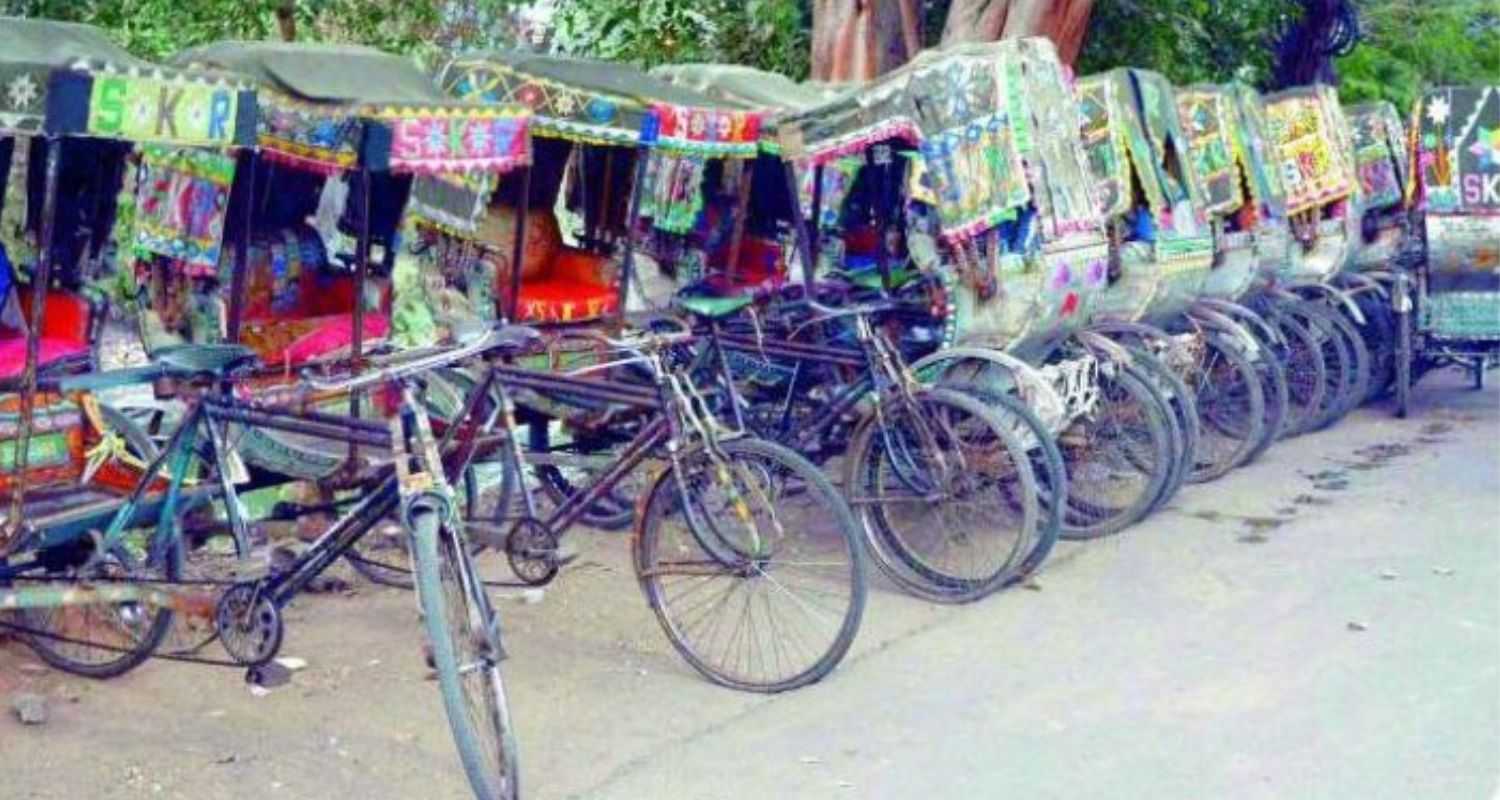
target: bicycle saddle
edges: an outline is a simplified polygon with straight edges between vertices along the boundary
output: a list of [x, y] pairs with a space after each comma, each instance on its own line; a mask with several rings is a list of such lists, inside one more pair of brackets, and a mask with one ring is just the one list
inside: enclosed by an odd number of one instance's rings
[[489, 333], [495, 349], [506, 355], [513, 355], [528, 352], [539, 347], [542, 341], [542, 333], [535, 328], [525, 325], [516, 325], [500, 323]]
[[753, 303], [754, 299], [747, 295], [725, 297], [703, 296], [680, 297], [675, 301], [678, 307], [696, 316], [706, 319], [721, 319], [732, 316]]
[[258, 365], [259, 360], [255, 352], [242, 345], [230, 344], [189, 344], [163, 347], [152, 354], [153, 364], [162, 368], [167, 375], [189, 378], [204, 375], [210, 375], [223, 379]]

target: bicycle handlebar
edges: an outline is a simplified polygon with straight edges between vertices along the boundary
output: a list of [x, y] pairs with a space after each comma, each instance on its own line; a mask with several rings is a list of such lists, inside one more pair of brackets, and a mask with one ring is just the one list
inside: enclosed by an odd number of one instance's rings
[[[348, 392], [444, 367], [499, 349], [516, 347], [520, 344], [515, 339], [515, 331], [522, 326], [501, 326], [488, 328], [469, 342], [438, 349], [434, 352], [380, 367], [361, 374], [333, 379], [326, 379], [306, 371], [301, 376], [302, 382], [314, 391], [333, 392]], [[525, 330], [535, 333], [534, 329], [526, 328]]]

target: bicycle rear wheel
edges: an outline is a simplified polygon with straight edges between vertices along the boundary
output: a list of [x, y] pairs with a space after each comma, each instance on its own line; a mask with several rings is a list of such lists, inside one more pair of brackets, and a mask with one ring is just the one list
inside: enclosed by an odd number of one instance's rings
[[498, 619], [476, 573], [461, 531], [444, 521], [441, 510], [419, 502], [409, 515], [417, 591], [430, 651], [449, 722], [469, 782], [479, 800], [513, 800], [519, 796], [518, 750], [499, 667], [503, 654]]
[[1268, 323], [1275, 326], [1286, 341], [1286, 347], [1278, 353], [1280, 363], [1286, 374], [1288, 397], [1288, 408], [1278, 436], [1282, 438], [1300, 435], [1310, 430], [1320, 411], [1327, 389], [1326, 366], [1319, 340], [1307, 326], [1286, 313], [1273, 313], [1267, 316]]
[[1170, 413], [1165, 400], [1130, 368], [1116, 367], [1100, 373], [1100, 395], [1096, 408], [1065, 431], [1059, 441], [1068, 469], [1070, 490], [1062, 538], [1069, 540], [1093, 539], [1116, 533], [1143, 518], [1151, 510], [1170, 476], [1173, 447], [1166, 415]]
[[1153, 511], [1162, 507], [1172, 499], [1186, 481], [1194, 463], [1201, 434], [1197, 405], [1192, 392], [1180, 376], [1160, 358], [1141, 347], [1131, 348], [1131, 355], [1138, 377], [1148, 381], [1155, 392], [1165, 402], [1164, 409], [1170, 412], [1163, 416], [1169, 430], [1172, 453], [1168, 478], [1152, 506]]
[[[172, 610], [137, 602], [110, 604], [90, 604], [27, 609], [18, 615], [21, 626], [33, 632], [24, 639], [41, 660], [60, 670], [85, 677], [104, 679], [119, 676], [141, 664], [157, 650], [172, 628], [175, 615]], [[93, 554], [92, 540], [78, 539], [46, 549], [40, 556], [43, 561], [54, 565], [36, 582], [26, 582], [26, 588], [72, 589], [88, 579], [170, 581], [182, 578], [185, 550], [180, 535], [183, 507], [179, 506], [177, 519], [163, 530], [157, 528], [157, 517], [139, 520], [108, 553]], [[121, 437], [130, 456], [148, 464], [157, 455], [157, 447], [149, 435], [126, 415], [109, 406], [99, 406], [101, 421], [108, 430], [100, 433]], [[86, 563], [91, 555], [95, 556], [91, 567]], [[159, 541], [163, 533], [169, 540]]]
[[1277, 439], [1284, 428], [1290, 409], [1290, 394], [1287, 371], [1268, 342], [1257, 341], [1258, 351], [1253, 359], [1254, 366], [1261, 377], [1264, 406], [1263, 424], [1260, 436], [1241, 464], [1251, 463], [1261, 456]]
[[1034, 547], [1043, 516], [1036, 479], [1027, 452], [1003, 418], [972, 397], [945, 389], [928, 389], [906, 402], [894, 397], [882, 403], [880, 416], [871, 416], [856, 434], [849, 450], [844, 486], [850, 503], [861, 523], [875, 562], [889, 578], [911, 594], [938, 602], [969, 602], [988, 595], [1013, 579]]
[[1007, 583], [1013, 583], [1024, 579], [1036, 571], [1050, 554], [1060, 536], [1068, 493], [1068, 483], [1066, 467], [1055, 437], [1043, 421], [1016, 395], [1003, 393], [971, 383], [954, 383], [945, 386], [961, 393], [977, 398], [990, 409], [999, 414], [1009, 430], [1026, 449], [1036, 481], [1043, 518], [1035, 542]]
[[1325, 305], [1321, 307], [1329, 322], [1342, 338], [1348, 348], [1351, 358], [1350, 366], [1352, 383], [1346, 396], [1341, 416], [1353, 411], [1369, 399], [1371, 383], [1375, 380], [1373, 358], [1364, 338], [1355, 324], [1344, 312], [1342, 308]]
[[841, 495], [824, 474], [801, 456], [769, 441], [742, 438], [720, 443], [716, 457], [700, 446], [684, 453], [654, 481], [637, 521], [636, 568], [643, 592], [673, 646], [686, 661], [709, 680], [738, 690], [773, 693], [805, 686], [826, 676], [846, 654], [862, 619], [867, 584], [858, 525]]
[[1202, 361], [1195, 366], [1192, 385], [1200, 417], [1200, 445], [1188, 480], [1198, 483], [1217, 479], [1245, 461], [1259, 440], [1264, 427], [1265, 402], [1261, 379], [1250, 359], [1240, 348], [1240, 344], [1221, 333], [1206, 333]]

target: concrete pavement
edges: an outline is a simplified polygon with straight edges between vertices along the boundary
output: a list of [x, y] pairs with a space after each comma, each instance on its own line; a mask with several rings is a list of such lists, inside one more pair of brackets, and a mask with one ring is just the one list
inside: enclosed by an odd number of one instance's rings
[[[1208, 486], [1187, 487], [1169, 508], [1113, 540], [1060, 547], [1033, 590], [1014, 590], [971, 607], [940, 609], [878, 588], [851, 657], [823, 684], [771, 699], [731, 693], [698, 680], [671, 652], [635, 587], [621, 538], [587, 533], [585, 555], [538, 604], [503, 603], [513, 656], [506, 673], [521, 738], [525, 796], [532, 798], [1268, 798], [1492, 798], [1500, 784], [1500, 391], [1463, 392], [1456, 376], [1423, 384], [1413, 419], [1397, 421], [1384, 409], [1363, 409], [1331, 430], [1274, 446], [1261, 461]], [[413, 601], [401, 592], [363, 588], [353, 597], [310, 597], [292, 609], [286, 652], [312, 662], [289, 686], [255, 698], [234, 671], [156, 663], [106, 685], [23, 671], [24, 649], [0, 647], [0, 678], [53, 694], [54, 720], [34, 729], [0, 718], [0, 798], [468, 798], [433, 684], [423, 679]]]

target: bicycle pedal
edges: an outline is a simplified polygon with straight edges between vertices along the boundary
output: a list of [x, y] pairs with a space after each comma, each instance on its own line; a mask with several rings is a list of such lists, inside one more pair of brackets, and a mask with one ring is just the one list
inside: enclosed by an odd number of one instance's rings
[[251, 685], [269, 689], [285, 685], [291, 681], [291, 670], [275, 661], [268, 662], [248, 668], [245, 677], [245, 682]]

